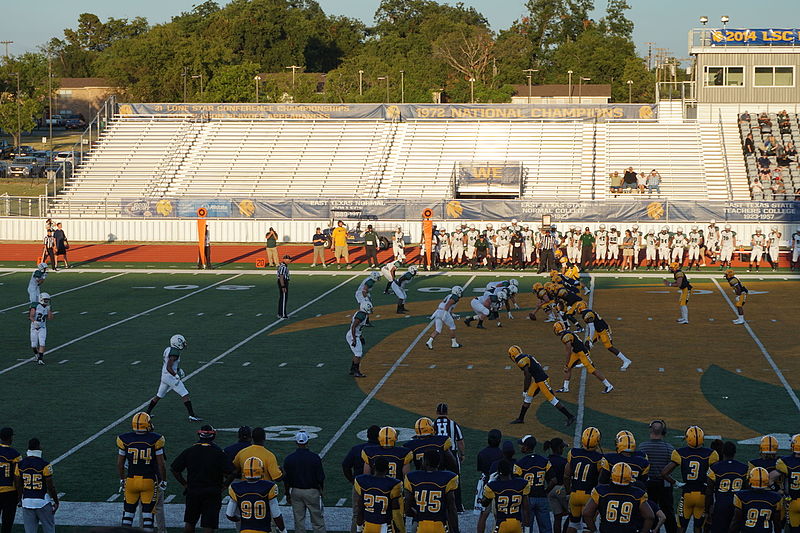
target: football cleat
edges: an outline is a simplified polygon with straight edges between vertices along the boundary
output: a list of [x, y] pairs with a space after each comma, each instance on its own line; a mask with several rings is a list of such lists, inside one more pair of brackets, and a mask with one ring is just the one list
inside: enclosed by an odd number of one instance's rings
[[630, 366], [632, 362], [631, 360], [626, 358], [627, 359], [624, 359], [623, 363], [620, 368], [620, 371], [624, 371]]
[[610, 386], [606, 386], [602, 392], [600, 393], [607, 394], [613, 391], [614, 390], [614, 386], [612, 385], [608, 385]]
[[433, 348], [432, 338], [431, 340], [430, 337], [426, 343], [425, 343], [428, 348], [428, 349], [432, 350]]
[[472, 317], [468, 317], [464, 319], [464, 324], [468, 327], [470, 327], [471, 324], [474, 319]]
[[523, 424], [524, 422], [524, 420], [518, 418], [516, 419], [511, 421], [510, 424]]
[[202, 418], [195, 416], [190, 415], [189, 417], [188, 415], [188, 420], [192, 422], [198, 422], [203, 420]]

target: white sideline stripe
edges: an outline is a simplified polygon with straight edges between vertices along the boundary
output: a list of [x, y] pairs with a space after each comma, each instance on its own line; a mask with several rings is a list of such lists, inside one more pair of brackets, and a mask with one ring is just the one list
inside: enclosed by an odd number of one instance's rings
[[[754, 332], [746, 320], [743, 325], [762, 353], [764, 357], [772, 368], [788, 394], [798, 411], [800, 411], [800, 400], [786, 379], [784, 375], [771, 356], [763, 344]], [[734, 304], [726, 293], [716, 279], [712, 278], [712, 280], [734, 313], [738, 316], [738, 313]]]
[[[65, 294], [91, 286], [100, 283], [104, 282], [111, 279], [119, 277], [125, 274], [125, 272], [117, 274], [86, 284], [76, 287], [57, 293], [50, 295], [54, 298], [61, 295]], [[25, 302], [25, 303], [5, 308], [4, 309], [0, 309], [0, 313], [21, 307], [27, 306], [31, 302]]]
[[[56, 464], [70, 456], [118, 425], [149, 404], [149, 400], [139, 405], [127, 413], [103, 428], [91, 436], [74, 446], [52, 461], [51, 464]], [[283, 322], [283, 319], [277, 319], [244, 339], [185, 376], [182, 381], [187, 381], [198, 374], [202, 372], [228, 355], [275, 326]], [[311, 305], [358, 277], [358, 275], [354, 275], [289, 313], [289, 317]], [[207, 289], [219, 284], [226, 282], [233, 278], [229, 278], [204, 288]], [[238, 274], [235, 278], [242, 274]]]
[[115, 493], [106, 500], [108, 502], [113, 502], [117, 500], [120, 496], [120, 494], [119, 493]]
[[[151, 312], [167, 306], [219, 285], [242, 275], [237, 274], [228, 278], [192, 292], [142, 312], [136, 314], [93, 331], [71, 340], [63, 344], [47, 350], [48, 355], [56, 351], [118, 325], [122, 324]], [[16, 364], [0, 371], [1, 375], [27, 363], [30, 359]]]
[[[416, 345], [432, 326], [434, 322], [429, 322], [399, 357], [351, 414], [331, 438], [318, 455], [322, 458], [331, 450], [334, 445], [360, 414], [384, 385], [395, 371]], [[466, 289], [477, 276], [473, 275], [462, 288]]]
[[176, 495], [172, 494], [165, 497], [164, 502], [167, 503], [172, 502], [170, 501], [174, 500], [175, 496]]
[[0, 277], [2, 277], [14, 274], [15, 273], [16, 273], [15, 271], [11, 271], [9, 272], [5, 272], [7, 273], [0, 274]]
[[342, 498], [337, 501], [336, 506], [339, 507], [343, 506], [346, 503], [346, 499], [344, 498]]
[[[583, 429], [585, 406], [587, 371], [585, 367], [581, 369], [581, 373], [578, 397], [578, 404], [576, 416], [576, 422], [574, 436], [573, 447], [580, 447], [580, 440]], [[588, 308], [592, 309], [594, 294], [595, 296], [595, 279], [593, 275], [589, 273], [590, 283], [590, 292], [588, 296]]]

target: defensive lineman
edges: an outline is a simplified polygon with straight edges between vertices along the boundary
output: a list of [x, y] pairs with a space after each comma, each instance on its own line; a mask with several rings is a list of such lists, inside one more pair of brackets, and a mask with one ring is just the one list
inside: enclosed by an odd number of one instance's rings
[[164, 363], [162, 369], [161, 381], [156, 394], [151, 400], [145, 412], [149, 415], [160, 400], [165, 397], [170, 390], [174, 390], [181, 398], [187, 410], [189, 421], [201, 421], [202, 419], [196, 416], [193, 409], [189, 393], [182, 381], [185, 374], [180, 367], [180, 361], [181, 351], [186, 348], [187, 342], [184, 336], [179, 334], [175, 334], [170, 339], [170, 345], [164, 350], [163, 355]]
[[368, 321], [369, 314], [373, 311], [373, 305], [369, 300], [361, 301], [359, 310], [353, 315], [349, 329], [345, 337], [353, 354], [353, 357], [350, 370], [350, 375], [358, 378], [367, 377], [360, 370], [360, 364], [363, 354], [363, 347], [364, 343], [363, 332], [363, 328]]
[[[371, 303], [371, 291], [376, 282], [380, 279], [381, 275], [379, 272], [371, 272], [360, 284], [356, 291], [355, 296], [356, 301], [360, 306], [362, 302], [367, 301]], [[367, 320], [366, 326], [370, 327], [373, 325]]]
[[391, 285], [392, 290], [398, 298], [397, 309], [396, 311], [399, 315], [408, 312], [404, 305], [407, 298], [407, 294], [406, 287], [417, 274], [417, 267], [412, 265], [408, 267], [408, 271], [398, 278], [397, 277]]
[[47, 276], [47, 270], [48, 266], [47, 263], [40, 263], [32, 274], [28, 286], [29, 302], [34, 305], [39, 302], [39, 298], [41, 287], [44, 283]]
[[41, 293], [38, 299], [38, 303], [31, 303], [29, 314], [30, 324], [30, 334], [31, 346], [38, 365], [44, 365], [44, 359], [47, 331], [47, 321], [53, 318], [52, 310], [50, 306], [50, 295], [47, 293]]
[[463, 288], [460, 286], [454, 286], [449, 294], [444, 298], [430, 318], [434, 321], [434, 329], [431, 333], [430, 337], [426, 343], [427, 347], [432, 350], [435, 337], [441, 333], [443, 325], [447, 325], [450, 331], [452, 348], [460, 348], [462, 345], [457, 342], [455, 334], [456, 327], [454, 319], [458, 317], [452, 313], [456, 305], [463, 293]]

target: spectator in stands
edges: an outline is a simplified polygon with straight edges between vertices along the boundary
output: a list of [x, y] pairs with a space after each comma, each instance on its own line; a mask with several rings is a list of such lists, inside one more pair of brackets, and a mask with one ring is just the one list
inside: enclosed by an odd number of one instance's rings
[[655, 191], [656, 193], [660, 194], [660, 186], [662, 178], [656, 169], [652, 169], [650, 173], [647, 178], [646, 184], [649, 194], [651, 194]]
[[788, 113], [784, 110], [778, 114], [778, 123], [781, 134], [790, 134], [791, 132], [790, 119]]
[[776, 148], [776, 161], [778, 167], [789, 167], [790, 160], [787, 155], [785, 147], [781, 144], [778, 144]]
[[622, 270], [633, 270], [634, 240], [631, 230], [626, 229], [622, 244], [623, 257]]
[[635, 190], [637, 186], [637, 178], [636, 173], [633, 169], [633, 167], [630, 167], [624, 171], [623, 182], [623, 192], [627, 189]]
[[797, 150], [795, 145], [793, 141], [788, 141], [785, 147], [785, 149], [787, 157], [792, 158], [797, 156]]
[[775, 156], [778, 143], [774, 135], [770, 135], [765, 142], [766, 155], [771, 156]]
[[771, 120], [766, 112], [762, 112], [758, 118], [759, 127], [762, 134], [767, 134], [771, 132], [772, 125]]
[[755, 146], [754, 139], [752, 133], [748, 133], [744, 143], [744, 152], [747, 156], [747, 154], [755, 154]]
[[616, 171], [610, 174], [610, 192], [615, 195], [622, 192], [622, 178], [619, 173], [620, 172], [616, 172]]
[[347, 229], [341, 219], [337, 223], [337, 227], [332, 230], [331, 234], [332, 238], [332, 242], [331, 246], [334, 250], [334, 254], [337, 264], [337, 268], [341, 269], [341, 263], [343, 259], [347, 269], [351, 269], [352, 267], [349, 262], [349, 253], [347, 241], [348, 236]]
[[270, 266], [276, 267], [278, 265], [279, 261], [277, 249], [278, 234], [271, 226], [265, 236], [266, 242], [266, 253], [269, 267]]
[[761, 168], [769, 168], [771, 163], [768, 157], [767, 158], [763, 151], [760, 156], [757, 160], [758, 166]]
[[647, 174], [643, 173], [645, 172], [639, 172], [641, 173], [637, 173], [637, 188], [639, 193], [644, 193], [646, 186], [647, 178]]
[[757, 145], [758, 152], [760, 156], [766, 156], [766, 149], [765, 145], [763, 141], [759, 141]]
[[739, 122], [743, 124], [749, 124], [751, 119], [751, 117], [748, 111], [745, 111], [744, 113], [740, 115], [740, 120]]
[[753, 182], [750, 188], [751, 188], [751, 192], [755, 195], [763, 195], [763, 189], [762, 180], [758, 177], [753, 180]]
[[766, 181], [770, 180], [771, 176], [771, 172], [769, 168], [770, 167], [761, 167], [759, 170], [759, 176], [762, 180]]
[[773, 177], [773, 179], [771, 188], [773, 193], [774, 199], [779, 200], [785, 199], [786, 191], [785, 185], [782, 178], [779, 174], [777, 177]]
[[313, 258], [311, 267], [315, 267], [319, 263], [323, 268], [327, 268], [325, 257], [325, 249], [327, 240], [325, 235], [322, 232], [320, 227], [317, 227], [312, 239], [313, 247]]

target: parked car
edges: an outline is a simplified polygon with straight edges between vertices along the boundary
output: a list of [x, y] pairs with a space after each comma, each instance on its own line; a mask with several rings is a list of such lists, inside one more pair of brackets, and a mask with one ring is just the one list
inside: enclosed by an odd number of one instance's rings
[[13, 145], [4, 140], [0, 142], [0, 158], [5, 159], [10, 157], [14, 149]]
[[8, 165], [8, 176], [11, 177], [36, 178], [40, 178], [44, 176], [46, 163], [40, 159], [35, 157], [17, 157]]
[[17, 148], [13, 150], [10, 154], [11, 158], [26, 157], [33, 153], [34, 151], [33, 147], [25, 145], [22, 145]]
[[63, 127], [65, 124], [65, 118], [58, 114], [56, 114], [44, 120], [44, 126], [49, 126], [51, 123], [55, 127]]
[[64, 127], [69, 130], [78, 129], [83, 129], [86, 127], [86, 123], [83, 119], [78, 116], [74, 116], [67, 118], [64, 122]]
[[57, 152], [52, 160], [57, 163], [66, 162], [74, 166], [80, 163], [80, 154], [72, 151], [64, 151], [62, 152]]

